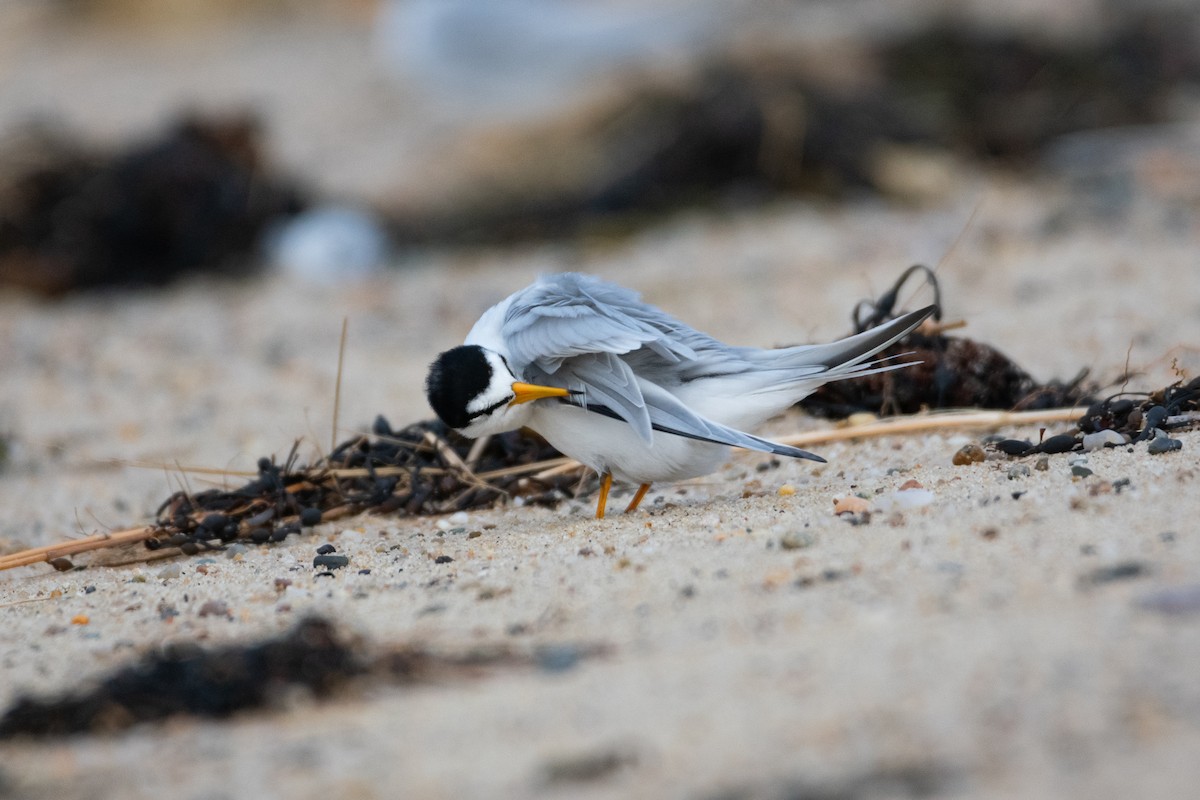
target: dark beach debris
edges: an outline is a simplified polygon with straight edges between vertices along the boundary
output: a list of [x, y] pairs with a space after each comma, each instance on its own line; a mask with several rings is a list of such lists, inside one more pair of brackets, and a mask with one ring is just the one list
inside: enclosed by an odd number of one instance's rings
[[[948, 336], [934, 325], [932, 334], [923, 326], [874, 357], [912, 363], [911, 367], [825, 384], [798, 404], [806, 411], [821, 417], [842, 418], [861, 411], [882, 415], [909, 414], [931, 409], [968, 408], [1015, 410], [1036, 410], [1063, 407], [1089, 402], [1095, 389], [1085, 383], [1086, 369], [1070, 381], [1041, 383], [994, 347], [971, 339]], [[874, 301], [860, 301], [851, 313], [855, 333], [864, 332], [896, 317], [899, 295], [914, 276], [922, 277], [934, 294], [935, 303], [942, 306], [937, 275], [925, 265], [913, 265], [904, 271], [890, 290]], [[932, 319], [941, 321], [940, 310]]]
[[1035, 453], [1058, 454], [1070, 452], [1076, 449], [1079, 444], [1076, 436], [1069, 434], [1059, 434], [1047, 438], [1030, 449]]
[[94, 149], [63, 134], [34, 131], [10, 144], [0, 158], [0, 285], [18, 286], [48, 295], [101, 286], [158, 286], [186, 273], [202, 270], [232, 272], [246, 269], [255, 260], [261, 236], [271, 223], [301, 210], [306, 203], [301, 192], [292, 182], [275, 174], [266, 162], [259, 125], [249, 116], [225, 118], [193, 116], [180, 121], [155, 137], [109, 152]]
[[1164, 436], [1160, 436], [1151, 440], [1147, 448], [1148, 452], [1153, 455], [1157, 455], [1182, 449], [1182, 441]]
[[[496, 242], [590, 233], [615, 235], [681, 207], [757, 205], [781, 194], [810, 194], [838, 198], [873, 192], [919, 197], [929, 183], [903, 177], [915, 162], [932, 176], [963, 157], [1018, 168], [1033, 166], [1056, 139], [1070, 132], [1171, 120], [1176, 100], [1200, 82], [1200, 53], [1193, 13], [1153, 11], [1110, 15], [1092, 31], [1070, 37], [1030, 36], [949, 19], [846, 45], [843, 57], [854, 69], [830, 68], [828, 55], [797, 44], [713, 57], [684, 76], [647, 74], [602, 101], [517, 131], [502, 130], [456, 159], [464, 188], [450, 202], [398, 209], [393, 215], [396, 241], [411, 243]], [[993, 354], [959, 343], [961, 365]]]
[[322, 568], [331, 571], [347, 567], [351, 560], [345, 555], [321, 554], [314, 557], [313, 564], [313, 568]]
[[1034, 445], [1030, 442], [1026, 440], [1005, 439], [997, 442], [994, 445], [997, 450], [1007, 455], [1012, 455], [1016, 456], [1023, 455], [1031, 451]]
[[962, 794], [965, 770], [941, 764], [917, 761], [882, 767], [822, 780], [791, 777], [759, 780], [752, 785], [731, 786], [698, 796], [704, 800], [865, 800], [876, 798], [891, 798], [895, 800], [913, 800]]
[[[1039, 437], [1039, 441], [997, 438], [983, 442], [988, 447], [1013, 458], [1087, 451], [1148, 441], [1147, 450], [1153, 456], [1182, 449], [1183, 441], [1167, 436], [1167, 431], [1190, 429], [1200, 426], [1200, 378], [1179, 381], [1154, 392], [1139, 394], [1121, 392], [1097, 401], [1098, 386], [1086, 380], [1086, 368], [1070, 381], [1038, 382], [999, 351], [973, 340], [948, 336], [935, 324], [931, 330], [924, 325], [877, 356], [916, 363], [903, 369], [825, 384], [798, 405], [816, 416], [844, 417], [861, 411], [884, 415], [944, 408], [991, 408], [1018, 411], [1089, 405], [1071, 432]], [[851, 314], [856, 332], [862, 332], [894, 318], [899, 296], [907, 283], [917, 275], [924, 278], [940, 308], [940, 291], [935, 273], [921, 264], [905, 269], [895, 284], [876, 301], [860, 301]], [[960, 466], [984, 461], [984, 454], [977, 444], [969, 444], [954, 454], [953, 463]], [[1072, 472], [1085, 478], [1086, 467], [1076, 467]], [[933, 319], [940, 322], [940, 311]]]
[[1069, 38], [1027, 35], [1015, 30], [987, 29], [947, 21], [897, 38], [881, 46], [882, 72], [892, 93], [903, 100], [911, 125], [934, 142], [979, 156], [1025, 163], [1056, 138], [1075, 131], [1167, 120], [1172, 93], [1200, 80], [1200, 44], [1196, 39], [1193, 13], [1137, 11], [1126, 15], [1110, 14], [1093, 33]]
[[1152, 570], [1151, 566], [1145, 562], [1133, 560], [1128, 560], [1091, 570], [1080, 577], [1079, 583], [1082, 588], [1092, 587], [1129, 579], [1148, 576]]
[[286, 688], [303, 687], [317, 697], [325, 697], [365, 668], [361, 654], [345, 641], [331, 622], [316, 618], [304, 620], [282, 637], [247, 645], [235, 645], [205, 650], [192, 645], [173, 645], [107, 677], [89, 691], [47, 700], [25, 698], [17, 701], [0, 720], [0, 739], [18, 735], [55, 736], [86, 732], [112, 732], [143, 722], [155, 722], [179, 715], [222, 718], [244, 709], [266, 706]]
[[548, 758], [541, 767], [542, 780], [546, 785], [555, 786], [580, 783], [590, 783], [603, 780], [624, 767], [636, 765], [638, 760], [635, 753], [625, 748], [613, 747]]
[[[180, 716], [223, 718], [249, 710], [274, 707], [299, 688], [319, 700], [372, 682], [417, 685], [483, 677], [492, 669], [538, 669], [537, 657], [512, 646], [479, 646], [457, 654], [441, 654], [414, 646], [375, 648], [362, 639], [345, 634], [334, 621], [311, 616], [277, 638], [205, 649], [193, 644], [173, 644], [111, 674], [89, 689], [48, 699], [20, 698], [0, 718], [0, 738], [61, 736], [80, 733], [107, 734], [141, 723], [152, 723]], [[573, 645], [580, 659], [604, 655], [610, 649], [600, 645]]]
[[1168, 431], [1193, 430], [1200, 425], [1200, 377], [1189, 380], [1181, 380], [1153, 392], [1139, 394], [1123, 392], [1092, 403], [1076, 424], [1076, 432], [1060, 434], [1046, 438], [1037, 444], [1020, 440], [1005, 440], [994, 444], [995, 450], [1013, 457], [1040, 454], [1053, 454], [1104, 447], [1126, 447], [1132, 443], [1148, 442], [1145, 451], [1154, 456], [1183, 449], [1183, 440], [1170, 437]]
[[[505, 473], [506, 469], [539, 463], [560, 455], [541, 439], [518, 431], [492, 437], [469, 469], [465, 463], [475, 442], [462, 438], [438, 421], [419, 422], [396, 432], [382, 416], [376, 419], [371, 433], [344, 441], [315, 467], [298, 466], [295, 448], [282, 465], [267, 457], [258, 460], [259, 477], [238, 488], [175, 493], [157, 510], [156, 534], [145, 542], [150, 549], [174, 547], [189, 555], [205, 550], [220, 549], [234, 540], [262, 544], [281, 541], [310, 524], [367, 512], [406, 515], [427, 515], [489, 507], [506, 498], [519, 496], [528, 504], [553, 505], [569, 496], [578, 478], [574, 472], [544, 478]], [[344, 567], [344, 557], [319, 552], [313, 566]]]

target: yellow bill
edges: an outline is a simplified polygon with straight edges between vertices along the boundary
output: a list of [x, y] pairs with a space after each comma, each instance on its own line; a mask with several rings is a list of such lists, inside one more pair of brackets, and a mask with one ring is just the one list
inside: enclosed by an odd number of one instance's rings
[[573, 393], [568, 390], [560, 387], [543, 386], [518, 382], [514, 382], [511, 387], [515, 396], [509, 405], [516, 405], [540, 399], [555, 397], [566, 397]]

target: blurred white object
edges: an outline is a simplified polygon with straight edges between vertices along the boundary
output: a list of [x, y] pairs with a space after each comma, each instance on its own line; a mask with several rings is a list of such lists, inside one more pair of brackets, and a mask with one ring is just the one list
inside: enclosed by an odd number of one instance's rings
[[523, 110], [556, 104], [569, 97], [586, 83], [625, 68], [646, 66], [707, 47], [725, 27], [737, 3], [730, 0], [415, 0], [385, 0], [376, 23], [377, 52], [390, 67], [442, 101], [479, 108], [482, 103], [492, 110], [519, 108]]
[[380, 270], [389, 252], [389, 239], [382, 226], [369, 212], [346, 206], [323, 206], [301, 213], [282, 225], [269, 239], [267, 247], [269, 260], [280, 270], [293, 277], [321, 285], [333, 285], [364, 279]]

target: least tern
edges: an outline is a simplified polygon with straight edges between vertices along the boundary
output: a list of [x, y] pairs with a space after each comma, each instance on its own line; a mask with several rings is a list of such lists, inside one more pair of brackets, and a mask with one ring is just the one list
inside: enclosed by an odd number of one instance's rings
[[613, 479], [640, 485], [625, 513], [635, 510], [652, 483], [697, 477], [714, 471], [727, 458], [729, 446], [822, 462], [820, 456], [743, 432], [777, 415], [827, 382], [907, 366], [869, 361], [872, 355], [908, 334], [935, 311], [936, 305], [911, 312], [863, 333], [828, 344], [769, 349], [726, 345], [641, 300], [635, 292], [590, 276], [568, 273], [545, 276], [484, 312], [462, 344], [439, 355], [430, 368], [426, 386], [429, 403], [444, 423], [470, 439], [529, 427], [557, 449], [597, 472], [602, 477], [596, 517], [603, 518]]

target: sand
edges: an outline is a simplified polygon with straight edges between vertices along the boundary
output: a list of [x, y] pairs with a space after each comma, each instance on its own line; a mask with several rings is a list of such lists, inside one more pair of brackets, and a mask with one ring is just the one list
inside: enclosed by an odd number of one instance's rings
[[[1197, 776], [1199, 614], [1154, 611], [1156, 592], [1198, 582], [1196, 434], [1184, 434], [1182, 452], [1150, 457], [1143, 445], [1089, 454], [1092, 478], [1072, 478], [1066, 455], [1012, 480], [1007, 459], [955, 468], [952, 453], [979, 434], [946, 433], [823, 446], [827, 467], [736, 454], [720, 473], [677, 487], [655, 486], [642, 513], [592, 520], [590, 496], [551, 509], [507, 508], [448, 519], [356, 518], [246, 553], [57, 573], [42, 565], [0, 575], [6, 641], [0, 701], [78, 686], [170, 641], [251, 641], [315, 612], [378, 644], [415, 642], [451, 653], [482, 645], [602, 645], [607, 653], [560, 671], [512, 669], [415, 689], [378, 685], [335, 701], [243, 715], [229, 722], [181, 721], [111, 736], [3, 744], [3, 784], [17, 797], [182, 796], [484, 797], [571, 796], [783, 797], [844, 790], [851, 796], [1184, 796]], [[731, 341], [773, 343], [842, 334], [847, 306], [908, 263], [956, 235], [952, 210], [898, 211], [869, 207], [819, 213], [798, 204], [740, 218], [693, 216], [600, 253], [543, 249], [426, 258], [363, 288], [315, 289], [268, 277], [247, 285], [197, 282], [162, 293], [70, 300], [52, 307], [21, 299], [4, 300], [5, 340], [16, 344], [4, 411], [14, 453], [0, 483], [8, 546], [43, 544], [97, 526], [141, 523], [184, 478], [176, 471], [106, 465], [105, 458], [248, 468], [259, 454], [284, 453], [298, 436], [314, 454], [327, 441], [340, 318], [351, 319], [341, 420], [359, 430], [378, 412], [399, 423], [427, 416], [419, 384], [430, 355], [458, 340], [480, 309], [540, 270], [569, 265], [641, 288], [651, 300]], [[1051, 213], [1062, 200], [1044, 187], [992, 187], [978, 224], [942, 267], [948, 313], [1043, 377], [1090, 365], [1099, 378], [1151, 362], [1174, 344], [1198, 340], [1191, 233], [1081, 221], [1055, 233], [1037, 233], [1031, 207]], [[877, 514], [857, 527], [832, 515], [833, 500], [860, 491], [879, 508], [909, 479], [934, 493], [930, 506]], [[352, 561], [333, 578], [316, 576], [310, 558], [327, 541]], [[770, 424], [773, 436], [821, 425], [794, 413]], [[572, 781], [577, 759], [604, 764], [595, 780]], [[1139, 575], [1104, 581], [1103, 570], [1132, 563]], [[209, 600], [225, 602], [230, 614], [199, 616]], [[1140, 383], [1164, 378], [1161, 362]]]
[[[449, 654], [502, 645], [520, 653], [601, 654], [483, 670], [414, 687], [372, 682], [323, 703], [301, 696], [224, 721], [181, 719], [109, 735], [0, 742], [0, 798], [162, 797], [417, 798], [595, 797], [766, 798], [853, 797], [1191, 797], [1200, 778], [1200, 606], [1165, 604], [1163, 592], [1200, 586], [1199, 433], [1181, 433], [1182, 451], [1151, 457], [1143, 445], [1088, 454], [1089, 478], [1072, 477], [1067, 455], [1049, 457], [1047, 470], [1012, 476], [1007, 458], [956, 468], [953, 453], [983, 432], [946, 432], [820, 446], [824, 467], [735, 453], [718, 474], [676, 486], [656, 486], [639, 513], [594, 521], [590, 494], [552, 509], [510, 507], [449, 518], [361, 517], [324, 525], [280, 545], [225, 554], [57, 572], [42, 564], [0, 574], [0, 709], [23, 695], [68, 692], [173, 642], [253, 642], [317, 613], [379, 647], [414, 643]], [[481, 310], [544, 271], [574, 268], [617, 281], [708, 332], [733, 343], [772, 345], [844, 335], [853, 303], [882, 290], [911, 262], [939, 263], [947, 316], [968, 320], [966, 334], [997, 346], [1040, 378], [1071, 377], [1084, 365], [1102, 382], [1137, 368], [1129, 388], [1152, 389], [1200, 368], [1196, 201], [1171, 175], [1133, 165], [1115, 179], [1117, 201], [1104, 204], [1068, 176], [1018, 177], [965, 172], [957, 189], [926, 208], [897, 208], [866, 201], [828, 208], [790, 201], [738, 213], [690, 212], [617, 242], [412, 254], [369, 283], [329, 289], [269, 274], [234, 284], [198, 278], [159, 292], [81, 296], [52, 304], [17, 295], [0, 296], [0, 342], [4, 342], [0, 424], [11, 451], [0, 477], [0, 544], [5, 552], [146, 521], [170, 492], [211, 479], [178, 471], [175, 464], [244, 469], [300, 440], [308, 457], [328, 450], [340, 324], [350, 320], [338, 437], [367, 428], [377, 413], [400, 425], [430, 416], [420, 389], [428, 361], [460, 340]], [[833, 501], [861, 492], [876, 511], [864, 526], [833, 516]], [[332, 577], [318, 576], [310, 560], [326, 541], [351, 560]], [[913, 479], [933, 494], [925, 507], [892, 509], [896, 489]], [[828, 425], [791, 412], [766, 428], [774, 437]], [[1036, 428], [1001, 432], [1036, 439]], [[229, 610], [201, 615], [212, 600]]]

